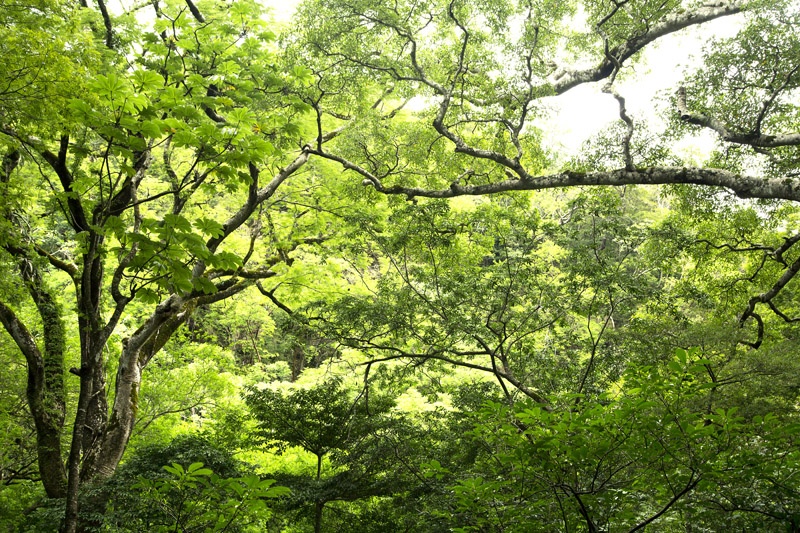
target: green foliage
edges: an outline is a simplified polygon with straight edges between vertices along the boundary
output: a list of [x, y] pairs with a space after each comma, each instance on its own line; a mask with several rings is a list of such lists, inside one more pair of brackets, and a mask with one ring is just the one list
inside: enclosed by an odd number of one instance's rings
[[[214, 532], [235, 531], [259, 531], [270, 515], [267, 500], [287, 495], [290, 491], [284, 487], [274, 486], [275, 480], [263, 480], [254, 475], [235, 478], [221, 478], [201, 463], [197, 462], [184, 467], [177, 463], [163, 467], [171, 478], [158, 480], [143, 479], [131, 488], [141, 492], [142, 503], [147, 507], [153, 506], [170, 519], [166, 522], [144, 520], [139, 527], [132, 528], [158, 532], [202, 530]], [[124, 530], [129, 530], [131, 524], [127, 524]]]
[[[0, 362], [6, 370], [0, 376], [0, 433], [2, 437], [0, 447], [0, 479], [2, 483], [0, 493], [15, 494], [18, 489], [22, 501], [27, 501], [26, 493], [35, 492], [26, 480], [37, 476], [37, 467], [35, 459], [35, 429], [30, 418], [25, 396], [25, 369], [16, 363], [16, 356], [7, 341], [0, 343]], [[0, 505], [0, 509], [13, 509], [13, 504]], [[1, 515], [0, 520], [12, 518], [13, 513], [9, 512], [9, 516]], [[14, 483], [22, 483], [21, 487], [15, 490]]]
[[[626, 327], [639, 319], [646, 307], [660, 301], [672, 278], [683, 274], [676, 260], [684, 251], [666, 249], [658, 243], [665, 238], [659, 229], [661, 214], [652, 196], [641, 190], [598, 189], [576, 193], [565, 202], [544, 193], [532, 199], [501, 197], [465, 202], [456, 207], [437, 201], [395, 207], [389, 218], [394, 231], [377, 233], [372, 237], [389, 259], [389, 270], [380, 276], [372, 293], [346, 296], [328, 308], [329, 336], [341, 338], [371, 356], [404, 355], [431, 366], [445, 362], [493, 372], [536, 395], [573, 390], [601, 390], [619, 377], [628, 355], [624, 347]], [[661, 354], [669, 346], [660, 346], [647, 353]]]
[[[68, 121], [67, 103], [72, 95], [85, 91], [85, 80], [101, 63], [101, 54], [95, 47], [91, 34], [81, 30], [87, 22], [97, 22], [94, 16], [70, 3], [50, 0], [33, 0], [25, 3], [4, 0], [0, 5], [0, 55], [4, 59], [0, 64], [0, 75], [5, 81], [0, 91], [0, 112], [4, 127], [12, 127], [21, 133], [48, 134], [48, 124], [62, 124]], [[9, 141], [5, 136], [1, 142], [4, 146]]]
[[216, 345], [169, 342], [161, 356], [147, 370], [147, 380], [139, 394], [137, 415], [138, 423], [130, 444], [133, 448], [172, 441], [182, 433], [192, 430], [214, 416], [215, 409], [236, 401], [236, 395], [239, 385], [234, 357], [231, 353]]
[[[41, 488], [37, 483], [30, 481], [26, 481], [8, 485], [0, 486], [0, 530], [9, 531], [25, 531], [23, 525], [26, 521], [26, 515], [30, 510], [42, 497], [42, 492]], [[58, 523], [56, 520], [51, 523]], [[60, 508], [59, 511], [64, 512]]]
[[[800, 271], [798, 209], [771, 199], [750, 202], [718, 189], [721, 177], [759, 174], [736, 191], [796, 189], [800, 16], [793, 2], [748, 1], [740, 33], [708, 43], [702, 67], [685, 74], [667, 135], [609, 98], [621, 119], [593, 138], [573, 161], [551, 152], [549, 101], [577, 85], [633, 79], [638, 57], [653, 40], [720, 13], [721, 6], [667, 1], [443, 0], [309, 0], [300, 7], [291, 30], [279, 37], [259, 1], [158, 1], [109, 15], [73, 2], [0, 0], [0, 298], [4, 330], [0, 345], [0, 528], [53, 532], [66, 514], [63, 498], [44, 499], [34, 480], [53, 477], [36, 465], [38, 436], [54, 437], [47, 451], [70, 460], [71, 489], [81, 484], [80, 527], [87, 531], [477, 531], [758, 530], [798, 529], [798, 298], [793, 277]], [[696, 127], [712, 131], [721, 143], [702, 168], [680, 170], [671, 143]], [[497, 191], [561, 185], [627, 184], [618, 188], [583, 187], [524, 195]], [[686, 182], [658, 192], [629, 183], [671, 181]], [[44, 388], [39, 377], [59, 366]]]
[[[283, 510], [296, 521], [334, 531], [356, 528], [366, 531], [379, 529], [385, 518], [384, 513], [393, 512], [391, 500], [404, 498], [409, 492], [414, 493], [403, 506], [411, 506], [419, 502], [420, 495], [430, 493], [431, 489], [420, 483], [414, 464], [427, 457], [431, 441], [423, 425], [412, 422], [405, 414], [392, 410], [393, 402], [386, 395], [364, 390], [358, 395], [340, 379], [329, 378], [307, 389], [296, 389], [288, 393], [265, 389], [251, 389], [246, 399], [249, 407], [258, 424], [255, 434], [259, 441], [282, 454], [290, 453], [293, 447], [299, 447], [315, 456], [316, 464], [304, 473], [288, 468], [271, 474], [293, 491]], [[349, 513], [350, 520], [342, 520], [340, 513]], [[332, 509], [323, 519], [323, 509]], [[401, 512], [397, 520], [407, 520]]]
[[[709, 408], [708, 400], [715, 394], [716, 385], [708, 379], [708, 361], [701, 358], [699, 352], [678, 350], [666, 369], [630, 367], [616, 390], [606, 393], [599, 403], [586, 402], [582, 396], [563, 396], [552, 400], [559, 407], [552, 410], [524, 403], [511, 406], [489, 401], [474, 416], [475, 426], [470, 435], [491, 450], [478, 471], [464, 477], [453, 487], [464, 531], [544, 531], [581, 529], [630, 530], [651, 523], [664, 530], [681, 521], [681, 514], [689, 512], [696, 524], [739, 524], [747, 529], [767, 514], [774, 522], [761, 524], [758, 530], [772, 530], [779, 524], [790, 525], [794, 519], [783, 502], [798, 490], [782, 473], [773, 478], [771, 473], [794, 471], [800, 458], [792, 444], [797, 431], [796, 422], [782, 423], [772, 416], [757, 419], [749, 426], [735, 409]], [[730, 494], [731, 471], [754, 481], [736, 487], [748, 486], [749, 509], [740, 499], [743, 493]], [[428, 475], [450, 475], [436, 464], [428, 466]], [[764, 485], [754, 482], [756, 478], [773, 480]], [[792, 450], [788, 455], [776, 453], [776, 449]], [[774, 491], [786, 491], [776, 501]], [[737, 509], [742, 513], [726, 514], [729, 509]]]
[[[345, 448], [347, 440], [351, 438], [359, 439], [359, 435], [352, 432], [351, 422], [355, 423], [355, 406], [347, 389], [342, 386], [342, 380], [332, 379], [309, 389], [299, 389], [286, 396], [277, 390], [253, 388], [246, 398], [247, 404], [259, 423], [259, 437], [263, 443], [274, 447], [279, 451], [285, 451], [287, 446], [299, 446], [321, 458], [332, 450]], [[298, 413], [302, 416], [303, 420], [298, 420]]]
[[279, 497], [287, 493], [283, 488], [273, 486], [274, 480], [264, 480], [247, 472], [253, 468], [234, 458], [230, 452], [215, 446], [204, 438], [194, 435], [183, 435], [165, 445], [155, 444], [136, 448], [130, 459], [121, 465], [113, 477], [101, 484], [90, 487], [83, 493], [83, 514], [96, 520], [95, 527], [102, 531], [173, 531], [177, 528], [182, 531], [210, 528], [214, 531], [256, 531], [269, 517], [270, 511], [265, 500]]

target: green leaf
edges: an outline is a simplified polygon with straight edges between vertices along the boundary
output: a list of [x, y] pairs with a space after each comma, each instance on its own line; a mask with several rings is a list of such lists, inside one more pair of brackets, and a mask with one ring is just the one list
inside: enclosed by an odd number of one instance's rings
[[170, 465], [164, 466], [163, 469], [169, 473], [173, 474], [177, 476], [182, 476], [185, 472], [183, 466], [178, 463], [173, 463]]
[[179, 231], [184, 232], [192, 232], [192, 224], [186, 218], [181, 215], [171, 214], [173, 213], [169, 213], [164, 216], [164, 222], [166, 226], [171, 227]]
[[158, 303], [161, 298], [157, 292], [149, 288], [144, 287], [136, 291], [136, 298], [145, 303], [151, 304]]
[[211, 259], [211, 263], [217, 268], [224, 270], [234, 270], [241, 266], [242, 262], [241, 258], [237, 255], [230, 252], [224, 251], [216, 253]]
[[109, 235], [114, 235], [118, 238], [121, 238], [125, 233], [126, 227], [121, 218], [117, 216], [109, 216], [104, 226], [104, 230], [105, 234]]
[[[277, 498], [287, 496], [291, 494], [291, 490], [289, 487], [281, 486], [271, 486], [266, 492], [262, 493], [264, 497]], [[267, 480], [269, 481], [273, 483], [276, 481], [274, 480]]]
[[215, 284], [206, 278], [197, 278], [193, 280], [194, 288], [200, 291], [205, 294], [212, 294], [216, 293], [218, 289]]
[[207, 468], [203, 468], [204, 464], [201, 462], [196, 462], [191, 464], [186, 471], [186, 473], [195, 475], [196, 476], [209, 476], [214, 472]]
[[86, 102], [80, 99], [71, 99], [69, 102], [68, 107], [75, 117], [81, 118], [85, 118], [93, 115], [94, 111], [90, 105]]
[[112, 100], [121, 101], [124, 96], [129, 92], [126, 85], [125, 81], [115, 73], [112, 72], [107, 75], [99, 75], [90, 85], [96, 92], [96, 94], [107, 97]]
[[290, 75], [298, 82], [304, 85], [308, 85], [314, 82], [314, 78], [313, 71], [301, 65], [294, 65], [290, 71]]
[[256, 118], [253, 112], [246, 108], [237, 108], [230, 111], [227, 118], [230, 123], [250, 128], [249, 127], [255, 124]]
[[132, 73], [133, 83], [135, 88], [140, 91], [154, 91], [165, 85], [164, 78], [160, 75], [158, 73], [146, 70], [136, 70]]
[[157, 139], [163, 135], [162, 130], [158, 123], [155, 121], [150, 120], [140, 122], [139, 129], [145, 137]]
[[214, 238], [222, 236], [224, 232], [224, 228], [222, 224], [215, 220], [207, 217], [203, 217], [195, 221], [195, 225], [201, 232]]
[[193, 146], [199, 143], [197, 141], [197, 136], [192, 132], [188, 130], [182, 130], [175, 132], [172, 138], [173, 145], [180, 147]]
[[170, 271], [170, 276], [169, 280], [175, 288], [177, 290], [181, 292], [188, 293], [192, 291], [194, 287], [191, 271], [185, 265], [177, 263], [179, 264], [174, 264]]

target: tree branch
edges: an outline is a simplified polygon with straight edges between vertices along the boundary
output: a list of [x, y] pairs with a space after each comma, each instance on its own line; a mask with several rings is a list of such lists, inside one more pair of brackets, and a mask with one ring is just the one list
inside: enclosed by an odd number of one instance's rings
[[636, 526], [629, 530], [629, 533], [641, 530], [664, 514], [665, 513], [686, 494], [695, 488], [702, 478], [695, 478], [695, 472], [693, 471], [687, 484], [681, 491], [674, 495], [674, 496], [670, 501], [666, 503], [664, 507], [648, 519], [636, 525]]
[[66, 165], [67, 154], [69, 147], [69, 137], [66, 135], [61, 135], [58, 154], [54, 154], [46, 149], [39, 150], [41, 155], [53, 169], [58, 177], [64, 191], [67, 195], [68, 219], [70, 224], [76, 232], [88, 231], [90, 228], [80, 200], [72, 187], [73, 179], [71, 174]]
[[24, 356], [27, 362], [30, 367], [36, 367], [41, 365], [42, 357], [39, 349], [33, 336], [22, 321], [20, 321], [15, 312], [0, 300], [0, 321]]
[[687, 10], [667, 18], [662, 22], [650, 28], [642, 34], [631, 38], [609, 50], [604, 60], [598, 66], [582, 70], [558, 72], [554, 75], [553, 88], [557, 94], [561, 94], [581, 84], [599, 81], [611, 75], [615, 68], [615, 62], [622, 63], [651, 43], [661, 37], [691, 26], [701, 24], [722, 17], [727, 16], [741, 12], [746, 4], [745, 0], [733, 0], [727, 2], [723, 1], [709, 6], [695, 9]]
[[21, 158], [21, 154], [19, 150], [13, 149], [4, 154], [0, 166], [0, 183], [8, 183], [11, 173], [16, 169], [20, 162]]
[[186, 3], [190, 11], [196, 20], [201, 23], [205, 23], [205, 19], [201, 13], [192, 0], [185, 0]]
[[654, 167], [631, 170], [624, 169], [590, 172], [569, 171], [538, 177], [528, 176], [524, 179], [512, 179], [481, 185], [462, 185], [454, 183], [447, 189], [428, 189], [398, 185], [384, 186], [381, 180], [359, 167], [330, 154], [325, 153], [317, 155], [342, 163], [347, 169], [354, 170], [366, 178], [363, 184], [373, 185], [378, 192], [389, 195], [404, 195], [411, 199], [417, 197], [440, 198], [451, 198], [461, 196], [479, 196], [511, 191], [528, 191], [580, 186], [613, 186], [638, 185], [685, 184], [727, 188], [741, 198], [781, 199], [800, 202], [800, 181], [784, 179], [766, 179], [740, 175], [723, 169], [691, 167]]
[[797, 258], [786, 270], [783, 274], [773, 285], [770, 289], [749, 299], [745, 310], [739, 318], [740, 325], [743, 325], [746, 320], [751, 317], [755, 317], [759, 325], [759, 334], [758, 339], [755, 344], [751, 344], [755, 349], [760, 346], [763, 335], [763, 323], [755, 312], [756, 306], [760, 303], [767, 303], [776, 314], [788, 322], [794, 321], [782, 313], [777, 310], [772, 301], [781, 291], [797, 274], [800, 270], [800, 258]]
[[104, 24], [105, 28], [105, 43], [106, 47], [110, 49], [114, 49], [114, 37], [113, 28], [110, 16], [106, 5], [105, 0], [96, 0], [103, 19]]
[[717, 133], [722, 140], [731, 143], [750, 146], [758, 148], [772, 148], [786, 146], [800, 146], [800, 134], [765, 135], [758, 133], [735, 133], [731, 131], [721, 122], [713, 117], [703, 114], [690, 112], [686, 102], [686, 91], [684, 87], [680, 87], [677, 92], [677, 108], [681, 121], [709, 129]]

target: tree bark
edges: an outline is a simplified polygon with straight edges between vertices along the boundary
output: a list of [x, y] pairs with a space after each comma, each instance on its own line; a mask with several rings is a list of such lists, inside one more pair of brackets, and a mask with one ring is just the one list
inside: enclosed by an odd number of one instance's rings
[[0, 301], [0, 321], [25, 356], [28, 376], [26, 394], [28, 403], [36, 429], [38, 469], [46, 494], [49, 498], [65, 498], [67, 491], [67, 475], [61, 455], [62, 447], [61, 442], [65, 413], [65, 407], [63, 381], [63, 367], [59, 369], [59, 363], [63, 364], [63, 352], [59, 353], [55, 347], [50, 346], [43, 356], [32, 335], [11, 309]]
[[194, 306], [183, 306], [171, 298], [166, 306], [162, 304], [144, 325], [137, 330], [123, 345], [116, 377], [115, 396], [108, 422], [91, 463], [85, 465], [83, 477], [99, 480], [106, 479], [112, 475], [120, 461], [129, 441], [136, 420], [142, 371], [149, 361], [164, 345], [172, 335], [190, 316]]
[[[624, 169], [590, 172], [567, 171], [545, 176], [526, 176], [522, 179], [511, 179], [483, 185], [463, 186], [455, 183], [445, 189], [428, 189], [398, 185], [385, 186], [380, 179], [363, 169], [330, 154], [315, 152], [322, 156], [342, 163], [346, 169], [353, 170], [365, 177], [364, 183], [375, 187], [378, 192], [390, 195], [404, 195], [411, 199], [416, 197], [445, 198], [485, 195], [511, 191], [526, 191], [585, 186], [615, 186], [638, 185], [687, 184], [724, 188], [743, 198], [779, 199], [800, 202], [800, 179], [775, 179], [746, 176], [722, 169], [691, 167], [653, 167], [631, 170]], [[457, 152], [471, 153], [469, 147], [456, 147]], [[481, 154], [469, 154], [480, 158]]]
[[[42, 323], [43, 351], [29, 330], [12, 309], [0, 301], [0, 322], [20, 349], [26, 360], [27, 374], [26, 397], [36, 430], [38, 470], [47, 496], [51, 498], [62, 498], [66, 496], [67, 482], [66, 470], [61, 456], [62, 448], [61, 436], [65, 420], [66, 400], [64, 382], [64, 359], [66, 340], [59, 307], [49, 290], [45, 286], [40, 273], [27, 250], [8, 243], [4, 249], [18, 260], [18, 270], [28, 292], [33, 300]], [[0, 183], [8, 183], [12, 173], [18, 166], [21, 160], [20, 151], [13, 150], [4, 155], [0, 167]], [[13, 225], [17, 215], [11, 210], [3, 214]]]
[[316, 501], [315, 504], [314, 533], [321, 533], [321, 527], [324, 507], [325, 503], [322, 501]]
[[[34, 387], [33, 398], [28, 394], [29, 401], [40, 402], [36, 407], [35, 423], [37, 428], [37, 448], [45, 464], [40, 463], [39, 468], [43, 480], [47, 477], [52, 492], [62, 498], [65, 485], [65, 470], [62, 458], [61, 434], [65, 422], [66, 396], [64, 384], [64, 360], [66, 340], [59, 307], [55, 300], [45, 287], [39, 273], [30, 262], [26, 261], [21, 266], [28, 290], [33, 299], [42, 321], [44, 352], [40, 368], [33, 369], [37, 375], [33, 380], [41, 384]], [[31, 368], [29, 368], [29, 391], [31, 382]]]

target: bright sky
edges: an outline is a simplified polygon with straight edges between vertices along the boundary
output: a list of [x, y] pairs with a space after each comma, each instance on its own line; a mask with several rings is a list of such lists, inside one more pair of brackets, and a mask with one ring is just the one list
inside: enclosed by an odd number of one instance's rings
[[287, 21], [290, 19], [292, 14], [301, 0], [264, 0], [264, 4], [270, 7], [278, 20]]
[[[628, 67], [625, 77], [615, 84], [616, 91], [625, 98], [628, 113], [634, 121], [657, 121], [656, 116], [661, 107], [665, 105], [666, 98], [677, 90], [687, 68], [696, 68], [701, 65], [699, 56], [703, 45], [711, 37], [730, 37], [740, 28], [742, 16], [730, 16], [707, 23], [702, 33], [689, 30], [664, 37], [646, 49], [643, 57], [634, 68]], [[583, 142], [619, 118], [618, 105], [613, 97], [601, 92], [602, 82], [580, 86], [552, 100], [553, 114], [547, 126], [548, 140], [551, 148], [560, 149], [570, 154], [577, 154]], [[709, 151], [713, 140], [711, 136], [702, 134], [692, 141], [700, 151]]]

